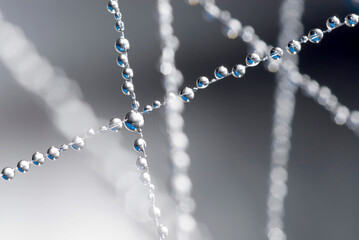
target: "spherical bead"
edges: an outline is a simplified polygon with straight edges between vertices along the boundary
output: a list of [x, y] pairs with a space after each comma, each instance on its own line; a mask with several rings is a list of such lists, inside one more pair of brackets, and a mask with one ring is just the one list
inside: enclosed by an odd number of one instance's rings
[[72, 145], [71, 145], [73, 149], [77, 150], [81, 150], [84, 146], [85, 143], [83, 138], [82, 138], [78, 136], [76, 136], [72, 141]]
[[7, 167], [3, 169], [2, 172], [2, 178], [5, 180], [9, 181], [13, 179], [15, 175], [15, 173], [14, 169]]
[[216, 68], [214, 72], [214, 75], [216, 79], [221, 79], [227, 76], [229, 73], [227, 68], [223, 66], [220, 66]]
[[232, 75], [237, 78], [240, 78], [244, 76], [246, 72], [246, 67], [244, 65], [238, 64], [236, 65], [232, 68]]
[[101, 126], [99, 129], [99, 132], [103, 134], [109, 129], [105, 126]]
[[145, 185], [149, 185], [149, 184], [152, 185], [152, 184], [149, 183], [151, 183], [151, 177], [149, 173], [145, 171], [146, 172], [142, 172], [140, 175], [140, 181]]
[[32, 156], [32, 160], [33, 164], [40, 166], [41, 165], [45, 162], [45, 158], [43, 154], [39, 152], [35, 152]]
[[161, 224], [161, 225], [158, 226], [157, 230], [158, 234], [162, 240], [163, 239], [166, 238], [168, 235], [168, 228], [165, 226]]
[[132, 107], [132, 109], [137, 110], [140, 106], [139, 102], [136, 100], [134, 101], [133, 101], [131, 105]]
[[165, 103], [166, 102], [170, 102], [176, 99], [177, 96], [175, 96], [177, 95], [171, 92], [169, 93], [167, 93], [164, 98]]
[[321, 30], [317, 28], [315, 29], [313, 29], [309, 31], [308, 36], [310, 42], [315, 43], [319, 43], [322, 39], [324, 35], [322, 31], [323, 30]]
[[136, 161], [136, 167], [140, 170], [142, 171], [147, 169], [148, 166], [147, 159], [143, 157], [139, 157]]
[[114, 13], [114, 17], [116, 20], [120, 20], [122, 17], [122, 15], [120, 11], [116, 11], [115, 15]]
[[301, 49], [301, 45], [300, 42], [299, 42], [295, 40], [291, 40], [288, 44], [286, 50], [287, 48], [287, 52], [294, 55], [298, 53]]
[[196, 81], [196, 85], [199, 89], [203, 89], [207, 87], [209, 84], [209, 79], [207, 77], [203, 76], [199, 77]]
[[17, 167], [18, 171], [24, 173], [28, 172], [30, 168], [30, 165], [28, 161], [22, 160], [18, 162]]
[[138, 138], [140, 139], [136, 139], [134, 142], [134, 149], [139, 152], [144, 152], [146, 148], [146, 141], [142, 138]]
[[281, 59], [283, 55], [283, 51], [282, 49], [278, 47], [275, 47], [271, 49], [270, 53], [270, 57], [275, 60]]
[[160, 218], [161, 214], [161, 210], [157, 207], [155, 206], [151, 206], [149, 210], [149, 215], [152, 219], [156, 219]]
[[183, 102], [189, 102], [194, 99], [195, 94], [194, 93], [193, 89], [186, 87], [180, 91], [180, 97]]
[[115, 24], [115, 30], [119, 32], [123, 32], [125, 30], [125, 26], [123, 22], [121, 21], [117, 21]]
[[114, 132], [119, 132], [122, 128], [123, 127], [123, 123], [121, 119], [117, 118], [112, 118], [109, 122], [109, 129]]
[[246, 58], [246, 65], [250, 67], [253, 67], [258, 65], [261, 60], [259, 55], [255, 53], [251, 53], [253, 54], [248, 54]]
[[161, 106], [161, 102], [157, 100], [155, 100], [152, 104], [153, 108], [157, 109]]
[[307, 36], [302, 36], [300, 40], [301, 43], [307, 43], [308, 41], [309, 40]]
[[345, 24], [350, 27], [355, 27], [357, 24], [359, 20], [359, 16], [355, 14], [350, 14], [346, 16], [345, 19]]
[[134, 75], [133, 70], [131, 68], [127, 67], [125, 68], [124, 69], [122, 73], [123, 78], [126, 80], [132, 79]]
[[107, 6], [107, 8], [110, 13], [115, 14], [118, 9], [119, 9], [118, 2], [113, 0], [110, 0]]
[[144, 108], [144, 113], [146, 113], [146, 114], [152, 111], [153, 109], [154, 108], [150, 105], [146, 105]]
[[57, 148], [53, 146], [49, 148], [47, 152], [47, 157], [51, 160], [57, 160], [59, 158], [60, 154], [60, 150]]
[[326, 25], [329, 30], [332, 30], [338, 27], [339, 25], [340, 27], [340, 23], [341, 23], [339, 18], [335, 16], [330, 17], [328, 20], [327, 18]]
[[141, 128], [143, 127], [144, 123], [144, 118], [142, 114], [134, 111], [135, 110], [131, 110], [125, 117], [126, 121], [125, 122], [125, 127], [130, 131], [137, 131]]
[[61, 151], [66, 151], [68, 149], [68, 145], [66, 144], [62, 144], [60, 148]]
[[122, 53], [126, 52], [130, 49], [130, 45], [128, 40], [124, 38], [120, 38], [116, 41], [115, 46], [115, 50], [116, 48], [117, 52]]
[[87, 135], [87, 136], [91, 137], [91, 136], [95, 135], [95, 130], [92, 128], [88, 130]]
[[134, 93], [134, 86], [132, 82], [128, 81], [126, 81], [122, 86], [121, 88], [123, 93], [126, 95], [130, 95], [133, 91]]
[[117, 58], [117, 62], [118, 66], [123, 67], [127, 66], [128, 64], [128, 58], [126, 54], [120, 54]]

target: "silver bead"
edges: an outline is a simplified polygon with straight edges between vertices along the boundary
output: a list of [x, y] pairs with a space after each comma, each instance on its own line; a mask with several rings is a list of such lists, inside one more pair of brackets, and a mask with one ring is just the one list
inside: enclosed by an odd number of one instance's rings
[[322, 39], [324, 35], [322, 31], [323, 30], [321, 30], [317, 28], [315, 29], [313, 29], [309, 31], [308, 36], [310, 42], [315, 43], [319, 43]]
[[203, 89], [207, 87], [209, 84], [209, 79], [207, 77], [203, 76], [199, 77], [196, 81], [196, 85], [199, 89]]
[[153, 108], [157, 109], [161, 106], [161, 102], [157, 100], [155, 100], [152, 104]]
[[329, 30], [332, 30], [340, 26], [340, 22], [341, 23], [339, 18], [335, 16], [331, 16], [333, 17], [328, 18], [326, 22], [326, 25]]
[[176, 95], [176, 94], [169, 92], [171, 93], [167, 93], [164, 98], [165, 103], [166, 102], [170, 102], [175, 100], [177, 96]]
[[115, 14], [118, 9], [119, 9], [118, 2], [113, 0], [110, 0], [107, 6], [107, 8], [110, 13]]
[[141, 173], [139, 179], [140, 177], [140, 181], [145, 185], [149, 185], [149, 183], [151, 187], [152, 184], [150, 184], [151, 182], [151, 177], [149, 173], [145, 171]]
[[151, 206], [149, 210], [149, 215], [152, 219], [156, 219], [160, 218], [161, 214], [161, 210], [157, 207], [155, 206]]
[[114, 13], [114, 17], [116, 20], [120, 20], [122, 17], [122, 15], [120, 11], [116, 11], [115, 15]]
[[87, 135], [87, 136], [91, 137], [91, 136], [95, 135], [95, 130], [92, 128], [88, 130]]
[[134, 101], [133, 101], [131, 105], [132, 107], [132, 109], [137, 110], [140, 106], [139, 102], [136, 100]]
[[118, 66], [123, 67], [127, 66], [129, 61], [128, 62], [128, 58], [126, 54], [120, 54], [117, 58], [117, 62]]
[[68, 145], [66, 144], [62, 144], [60, 148], [61, 151], [66, 151], [68, 149]]
[[45, 158], [43, 154], [39, 152], [35, 152], [32, 156], [32, 161], [34, 165], [38, 165], [38, 166], [42, 165], [45, 161]]
[[121, 21], [117, 21], [115, 24], [115, 30], [119, 32], [123, 32], [125, 30], [125, 26], [123, 22]]
[[155, 185], [153, 184], [149, 184], [149, 186], [148, 186], [150, 191], [153, 192], [155, 189]]
[[303, 43], [307, 43], [309, 39], [308, 38], [307, 36], [303, 36], [300, 38], [300, 42]]
[[123, 125], [123, 123], [121, 119], [117, 118], [112, 118], [109, 122], [109, 128], [111, 131], [118, 132], [122, 129]]
[[232, 75], [237, 78], [240, 78], [245, 75], [246, 71], [246, 67], [244, 65], [238, 64], [236, 65], [232, 68]]
[[216, 79], [221, 79], [227, 76], [229, 73], [227, 68], [223, 66], [220, 66], [216, 68], [214, 72], [214, 75]]
[[253, 67], [258, 65], [261, 60], [259, 55], [255, 53], [250, 53], [252, 54], [248, 54], [245, 61], [246, 61], [246, 65], [250, 67]]
[[194, 93], [193, 89], [186, 87], [180, 91], [180, 97], [183, 102], [189, 102], [194, 99], [195, 94]]
[[345, 24], [350, 27], [355, 27], [357, 24], [359, 20], [359, 16], [355, 14], [350, 14], [346, 16], [345, 19]]
[[142, 114], [134, 111], [135, 110], [131, 110], [125, 117], [126, 121], [125, 122], [125, 127], [130, 131], [137, 131], [141, 128], [143, 127], [144, 123], [144, 118]]
[[130, 45], [128, 40], [124, 38], [120, 38], [116, 41], [115, 46], [115, 48], [117, 52], [122, 53], [126, 52], [130, 49]]
[[134, 74], [132, 69], [128, 67], [127, 67], [123, 69], [122, 75], [125, 80], [128, 80], [133, 78]]
[[144, 152], [146, 148], [146, 141], [142, 138], [138, 138], [140, 139], [136, 139], [134, 142], [134, 149], [139, 152]]
[[136, 161], [136, 167], [140, 170], [142, 171], [147, 169], [148, 166], [147, 159], [143, 157], [139, 157]]
[[30, 167], [30, 165], [28, 161], [22, 160], [18, 162], [17, 167], [18, 171], [22, 173], [25, 173], [29, 171]]
[[278, 47], [275, 47], [271, 49], [270, 53], [270, 57], [275, 60], [281, 59], [283, 55], [283, 51], [282, 49]]
[[59, 149], [53, 146], [49, 148], [47, 152], [47, 157], [51, 160], [57, 160], [59, 158], [60, 154], [60, 153]]
[[2, 172], [2, 178], [5, 180], [9, 181], [13, 179], [15, 175], [15, 173], [14, 169], [10, 168], [11, 167], [7, 167], [3, 169]]
[[163, 239], [167, 237], [168, 235], [168, 228], [162, 224], [160, 224], [157, 229], [158, 234], [160, 237], [160, 239]]
[[99, 132], [103, 134], [109, 129], [105, 126], [101, 126], [99, 129]]
[[146, 114], [152, 111], [153, 109], [154, 108], [150, 105], [146, 105], [144, 108], [144, 113], [146, 113]]
[[72, 141], [72, 145], [71, 145], [73, 149], [77, 150], [81, 150], [84, 146], [85, 144], [84, 139], [78, 136], [76, 136]]
[[295, 40], [291, 40], [288, 44], [286, 48], [288, 53], [295, 55], [301, 50], [301, 46], [300, 42], [299, 42]]
[[133, 91], [134, 93], [134, 86], [132, 82], [128, 81], [126, 81], [122, 86], [121, 88], [123, 93], [126, 95], [130, 95]]

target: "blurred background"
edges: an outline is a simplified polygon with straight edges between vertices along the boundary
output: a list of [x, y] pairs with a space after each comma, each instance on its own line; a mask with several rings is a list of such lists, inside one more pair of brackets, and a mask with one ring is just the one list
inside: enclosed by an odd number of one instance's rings
[[[0, 63], [0, 139], [1, 167], [14, 166], [21, 159], [29, 160], [35, 151], [45, 152], [50, 145], [60, 145], [71, 140], [71, 136], [83, 135], [89, 128], [107, 124], [111, 117], [123, 117], [129, 111], [130, 100], [121, 93], [122, 78], [115, 62], [116, 54], [113, 45], [118, 36], [114, 29], [114, 19], [106, 10], [107, 1], [91, 0], [32, 0], [2, 1], [0, 7], [2, 18], [0, 26], [0, 47], [2, 52], [17, 56]], [[243, 79], [228, 78], [198, 93], [194, 101], [186, 106], [184, 115], [186, 132], [190, 141], [189, 153], [193, 161], [189, 173], [193, 181], [193, 196], [197, 203], [195, 216], [208, 238], [233, 240], [242, 239], [265, 240], [266, 209], [273, 102], [275, 84], [274, 75], [259, 67], [251, 69]], [[156, 237], [152, 224], [147, 216], [146, 189], [139, 183], [134, 164], [137, 156], [132, 149], [132, 143], [136, 136], [124, 130], [118, 134], [107, 134], [91, 139], [82, 152], [67, 151], [57, 162], [49, 162], [41, 167], [34, 167], [25, 175], [18, 174], [12, 182], [0, 182], [0, 230], [3, 239], [122, 239], [127, 238], [152, 239]], [[349, 130], [333, 123], [328, 112], [298, 91], [289, 168], [288, 195], [286, 201], [285, 227], [288, 239], [355, 239], [359, 232], [359, 160], [358, 138]], [[196, 78], [201, 75], [212, 76], [214, 68], [222, 64], [229, 67], [243, 62], [248, 49], [241, 40], [229, 40], [223, 37], [220, 23], [203, 21], [203, 9], [197, 6], [191, 7], [181, 1], [173, 1], [175, 33], [181, 42], [176, 58], [178, 67], [183, 73], [186, 85], [193, 86]], [[323, 85], [328, 86], [341, 102], [352, 110], [359, 109], [358, 95], [359, 91], [358, 71], [359, 29], [343, 27], [325, 36], [320, 45], [307, 44], [300, 54], [300, 71], [309, 75]], [[160, 51], [155, 14], [156, 1], [140, 0], [120, 0], [120, 6], [126, 26], [126, 37], [131, 42], [130, 58], [137, 95], [143, 106], [163, 97], [162, 80], [157, 68]], [[147, 116], [144, 131], [147, 140], [150, 165], [160, 195], [158, 203], [163, 210], [163, 222], [172, 221], [175, 211], [168, 195], [170, 170], [167, 155], [164, 123], [161, 110]], [[217, 0], [218, 6], [229, 11], [245, 25], [252, 25], [259, 36], [269, 44], [275, 45], [279, 31], [278, 16], [281, 1], [252, 0], [248, 1]], [[315, 26], [325, 29], [325, 21], [329, 16], [336, 15], [343, 19], [347, 13], [359, 11], [358, 0], [307, 0], [303, 20], [306, 32]], [[28, 67], [35, 75], [13, 75], [20, 67], [19, 59], [26, 60], [35, 45], [39, 54], [49, 62]], [[43, 74], [49, 74], [47, 66], [53, 66], [58, 77], [42, 88], [36, 85]], [[9, 41], [9, 37], [14, 31], [35, 44], [29, 47], [21, 41]]]

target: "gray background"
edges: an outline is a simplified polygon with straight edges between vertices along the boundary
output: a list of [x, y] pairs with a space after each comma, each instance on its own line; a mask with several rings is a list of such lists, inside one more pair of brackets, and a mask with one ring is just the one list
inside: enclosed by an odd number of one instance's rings
[[[196, 218], [207, 226], [214, 239], [241, 240], [265, 239], [266, 202], [269, 162], [271, 124], [275, 83], [273, 74], [268, 73], [261, 66], [252, 70], [242, 79], [229, 78], [201, 92], [191, 104], [187, 104], [184, 116], [186, 123], [185, 130], [190, 140], [189, 153], [193, 160], [190, 172], [194, 186], [193, 195], [197, 203]], [[289, 176], [289, 193], [286, 203], [285, 229], [289, 240], [312, 239], [356, 239], [359, 234], [359, 188], [358, 138], [346, 128], [335, 125], [327, 112], [299, 92], [297, 98]], [[116, 216], [126, 214], [118, 205], [114, 192], [86, 162], [87, 154], [85, 149], [82, 153], [70, 152], [60, 161], [35, 169], [24, 176], [20, 176], [10, 183], [0, 182], [0, 233], [8, 239], [110, 239], [121, 239], [130, 228], [120, 222]], [[20, 26], [30, 40], [34, 42], [40, 53], [54, 65], [63, 68], [69, 77], [76, 79], [83, 91], [85, 100], [93, 106], [97, 115], [105, 119], [125, 115], [129, 108], [129, 99], [121, 93], [120, 87], [123, 81], [114, 60], [116, 56], [113, 45], [118, 35], [113, 28], [114, 21], [105, 8], [106, 1], [84, 0], [49, 1], [1, 0], [0, 9], [7, 20]], [[38, 99], [17, 86], [5, 68], [0, 64], [0, 140], [1, 166], [14, 166], [19, 159], [28, 158], [35, 150], [45, 150], [49, 146], [67, 141], [54, 129], [49, 116]], [[193, 86], [195, 79], [201, 75], [211, 76], [213, 69], [222, 64], [229, 67], [242, 62], [247, 52], [245, 44], [238, 40], [228, 40], [223, 37], [218, 23], [203, 21], [201, 7], [190, 7], [181, 0], [174, 1], [175, 31], [181, 41], [176, 63], [185, 76], [185, 85]], [[359, 87], [358, 74], [359, 28], [349, 29], [345, 27], [326, 36], [319, 46], [306, 45], [300, 55], [300, 70], [332, 89], [342, 103], [353, 109], [359, 109], [358, 95]], [[160, 54], [155, 17], [155, 1], [141, 0], [120, 0], [120, 6], [126, 26], [126, 35], [131, 44], [130, 59], [135, 75], [136, 92], [141, 102], [147, 104], [162, 97], [164, 93], [156, 66]], [[219, 7], [231, 10], [233, 16], [254, 27], [258, 35], [270, 44], [275, 44], [278, 33], [278, 9], [281, 2], [259, 0], [243, 1], [217, 0]], [[166, 144], [163, 121], [159, 110], [147, 118], [145, 129], [152, 170], [158, 181], [166, 184], [170, 171], [166, 156]], [[307, 2], [303, 19], [306, 31], [314, 27], [324, 28], [327, 16], [336, 15], [342, 18], [354, 10], [348, 1], [318, 0]], [[134, 136], [124, 133], [124, 146], [130, 148]], [[95, 143], [106, 137], [117, 138], [113, 135], [96, 137]], [[167, 209], [166, 215], [174, 214], [174, 209]], [[129, 236], [138, 237], [135, 230]], [[118, 159], [129, 162], [136, 159]], [[156, 237], [152, 231], [149, 239]]]

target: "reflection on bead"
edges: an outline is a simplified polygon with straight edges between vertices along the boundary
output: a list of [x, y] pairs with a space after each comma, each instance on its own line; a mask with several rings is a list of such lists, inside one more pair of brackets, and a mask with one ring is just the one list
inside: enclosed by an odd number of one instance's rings
[[95, 135], [95, 130], [92, 128], [88, 130], [87, 135], [88, 136], [90, 137], [91, 136]]
[[165, 226], [161, 224], [160, 224], [157, 229], [158, 234], [162, 240], [163, 239], [166, 238], [168, 235], [168, 228]]
[[227, 76], [229, 73], [227, 68], [223, 66], [220, 66], [216, 68], [214, 72], [214, 75], [216, 79], [221, 79]]
[[29, 171], [30, 167], [30, 165], [28, 161], [22, 160], [18, 162], [17, 167], [18, 171], [22, 173], [25, 173]]
[[118, 2], [114, 1], [115, 0], [110, 0], [107, 6], [108, 11], [113, 14], [115, 14], [118, 9], [119, 9]]
[[140, 106], [139, 102], [136, 100], [134, 101], [133, 101], [131, 105], [132, 107], [132, 109], [137, 110]]
[[155, 100], [152, 104], [153, 108], [157, 109], [161, 106], [161, 102], [157, 100]]
[[153, 192], [155, 189], [155, 185], [153, 184], [151, 184], [147, 187], [149, 187], [149, 190]]
[[350, 27], [352, 27], [356, 26], [359, 20], [359, 16], [355, 14], [350, 14], [346, 16], [345, 19], [345, 24]]
[[38, 166], [42, 165], [45, 161], [45, 158], [43, 154], [39, 152], [35, 152], [32, 156], [32, 161], [34, 165], [38, 165]]
[[166, 102], [170, 102], [176, 99], [177, 95], [176, 97], [176, 94], [169, 92], [171, 93], [167, 93], [164, 98], [165, 103]]
[[149, 210], [149, 215], [152, 219], [156, 219], [160, 218], [161, 214], [161, 210], [157, 207], [155, 206], [151, 206]]
[[[151, 182], [151, 177], [149, 173], [145, 171], [146, 172], [142, 172], [140, 175], [140, 181], [145, 185], [149, 185]], [[152, 185], [151, 183], [150, 187]]]
[[246, 58], [246, 65], [250, 67], [253, 67], [258, 65], [261, 60], [259, 55], [255, 53], [250, 53], [252, 54], [248, 54]]
[[106, 126], [101, 126], [99, 129], [100, 133], [102, 133], [102, 134], [106, 132], [108, 129]]
[[286, 50], [287, 48], [287, 52], [294, 55], [298, 53], [301, 49], [301, 45], [300, 42], [299, 42], [295, 40], [291, 40], [288, 44]]
[[154, 203], [155, 201], [155, 194], [153, 192], [149, 192], [147, 195], [147, 198], [150, 203]]
[[232, 68], [232, 75], [237, 78], [240, 78], [244, 76], [246, 72], [246, 67], [244, 65], [238, 64], [236, 65]]
[[308, 41], [309, 40], [307, 36], [302, 36], [300, 40], [301, 43], [307, 43]]
[[146, 148], [146, 141], [142, 138], [138, 138], [140, 139], [136, 139], [134, 142], [134, 149], [139, 152], [144, 152]]
[[282, 49], [278, 47], [275, 47], [271, 49], [270, 53], [270, 57], [275, 60], [281, 59], [283, 55], [283, 51]]
[[59, 158], [60, 154], [60, 153], [59, 149], [53, 146], [49, 148], [47, 152], [47, 157], [51, 160], [57, 160]]
[[136, 167], [140, 170], [142, 171], [147, 169], [148, 166], [147, 159], [143, 157], [139, 157], [136, 161]]
[[194, 93], [193, 89], [186, 87], [185, 88], [181, 90], [179, 96], [180, 94], [180, 97], [183, 102], [189, 102], [194, 99], [195, 94]]
[[115, 50], [116, 48], [117, 52], [122, 53], [126, 52], [130, 49], [130, 45], [128, 40], [124, 38], [120, 38], [116, 41], [115, 46]]
[[150, 105], [146, 105], [144, 108], [144, 113], [146, 113], [146, 114], [152, 111], [153, 109], [154, 108]]
[[131, 68], [128, 67], [124, 68], [124, 69], [122, 73], [122, 75], [125, 80], [129, 80], [129, 79], [133, 78], [134, 74], [133, 75], [133, 70]]
[[117, 118], [112, 118], [109, 122], [109, 129], [114, 132], [118, 132], [122, 129], [123, 123], [121, 119]]
[[122, 17], [122, 15], [120, 11], [116, 11], [115, 15], [114, 13], [114, 17], [116, 20], [120, 20]]
[[72, 145], [71, 145], [73, 149], [77, 150], [81, 150], [84, 146], [85, 143], [83, 138], [82, 138], [78, 136], [76, 136], [72, 141]]
[[317, 28], [315, 29], [313, 29], [309, 31], [308, 36], [310, 42], [315, 43], [319, 43], [322, 39], [324, 35], [322, 31], [323, 30], [321, 30]]
[[207, 87], [209, 84], [209, 79], [207, 77], [203, 76], [199, 77], [196, 81], [196, 85], [199, 89], [203, 89]]
[[15, 175], [15, 173], [14, 169], [7, 167], [3, 169], [2, 172], [2, 178], [5, 180], [9, 181], [13, 179]]
[[130, 95], [133, 91], [134, 93], [134, 86], [132, 82], [128, 81], [126, 81], [122, 86], [121, 88], [123, 93], [126, 95]]
[[125, 29], [124, 23], [121, 21], [117, 21], [115, 24], [115, 30], [119, 32], [123, 32]]
[[330, 17], [326, 22], [326, 25], [329, 30], [332, 30], [338, 27], [339, 25], [340, 27], [340, 19], [338, 17], [334, 16]]
[[120, 54], [117, 58], [117, 63], [120, 67], [124, 67], [128, 65], [128, 58], [126, 54]]
[[66, 144], [62, 144], [60, 148], [61, 151], [66, 151], [68, 149], [68, 145]]
[[137, 131], [141, 128], [143, 127], [144, 123], [144, 118], [142, 114], [134, 111], [135, 110], [131, 110], [125, 117], [126, 121], [125, 122], [125, 127], [130, 131]]

